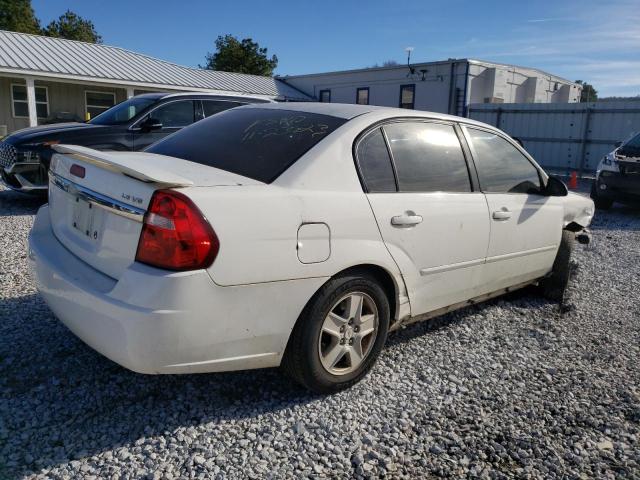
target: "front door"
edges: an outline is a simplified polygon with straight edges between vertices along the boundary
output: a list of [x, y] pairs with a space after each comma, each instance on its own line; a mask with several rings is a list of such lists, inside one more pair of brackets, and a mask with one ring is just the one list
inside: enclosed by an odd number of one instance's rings
[[484, 293], [508, 287], [543, 276], [551, 270], [560, 243], [563, 212], [561, 198], [543, 196], [540, 170], [514, 144], [494, 132], [477, 128], [465, 127], [465, 133], [469, 142], [477, 170], [481, 189], [485, 193], [490, 214], [491, 232], [486, 262], [485, 273]]
[[[175, 132], [186, 126], [190, 125], [196, 121], [197, 112], [196, 109], [196, 102], [192, 100], [180, 100], [169, 102], [160, 106], [152, 111], [137, 123], [134, 129], [134, 150], [141, 150], [170, 134]], [[144, 124], [151, 120], [157, 125], [162, 125], [151, 130], [144, 128]]]
[[468, 166], [456, 132], [452, 124], [415, 120], [393, 122], [371, 131], [359, 142], [357, 150], [358, 165], [367, 191], [367, 195], [386, 246], [401, 270], [409, 295], [412, 315], [417, 315], [466, 300], [475, 296], [482, 283], [482, 271], [489, 240], [489, 219], [485, 196], [472, 188]]

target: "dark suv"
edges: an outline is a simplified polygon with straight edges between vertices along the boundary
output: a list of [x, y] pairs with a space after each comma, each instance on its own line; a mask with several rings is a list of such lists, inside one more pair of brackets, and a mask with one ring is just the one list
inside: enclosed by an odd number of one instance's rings
[[616, 145], [616, 149], [605, 156], [598, 165], [595, 179], [592, 185], [591, 196], [597, 209], [608, 209], [616, 202], [640, 205], [640, 132], [627, 140]]
[[52, 153], [51, 145], [58, 143], [80, 145], [100, 150], [114, 150], [118, 151], [141, 150], [164, 137], [199, 120], [224, 110], [245, 104], [271, 102], [262, 98], [226, 96], [203, 93], [150, 93], [136, 96], [113, 107], [86, 123], [64, 123], [27, 128], [15, 132], [0, 141], [0, 175], [3, 182], [12, 189], [29, 192], [46, 190], [48, 185], [47, 173]]

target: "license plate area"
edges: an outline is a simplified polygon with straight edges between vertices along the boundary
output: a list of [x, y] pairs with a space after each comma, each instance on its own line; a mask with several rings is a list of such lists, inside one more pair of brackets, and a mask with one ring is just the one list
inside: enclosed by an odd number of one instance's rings
[[93, 241], [97, 241], [99, 236], [96, 218], [96, 206], [80, 197], [76, 196], [73, 209], [72, 226], [79, 234]]

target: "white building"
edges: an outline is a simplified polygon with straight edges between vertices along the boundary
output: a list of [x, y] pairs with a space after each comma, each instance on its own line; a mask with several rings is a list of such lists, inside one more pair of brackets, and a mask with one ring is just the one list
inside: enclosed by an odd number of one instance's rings
[[450, 59], [445, 61], [392, 66], [313, 74], [277, 77], [290, 85], [319, 100], [340, 103], [358, 103], [418, 109], [465, 116], [468, 105], [478, 103], [568, 103], [580, 101], [581, 85], [536, 69], [468, 59]]

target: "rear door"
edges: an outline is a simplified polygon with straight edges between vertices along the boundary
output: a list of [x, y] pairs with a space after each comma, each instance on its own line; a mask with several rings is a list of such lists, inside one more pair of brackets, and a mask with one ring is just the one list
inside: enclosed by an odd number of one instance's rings
[[473, 187], [472, 178], [456, 128], [451, 123], [411, 120], [392, 122], [371, 130], [360, 139], [356, 148], [357, 161], [364, 187], [386, 245], [401, 271], [409, 292], [412, 315], [424, 313], [474, 297], [482, 282], [482, 270], [489, 239], [489, 219], [485, 196]]
[[[146, 115], [134, 125], [133, 129], [134, 133], [134, 150], [141, 150], [170, 134], [190, 125], [200, 118], [197, 116], [200, 111], [195, 109], [199, 106], [199, 101], [189, 100], [174, 100], [159, 106]], [[141, 127], [149, 119], [155, 120], [162, 125], [161, 128], [149, 131]]]
[[542, 178], [539, 170], [516, 145], [496, 132], [473, 127], [464, 127], [465, 134], [469, 142], [482, 190], [486, 197], [491, 219], [491, 232], [486, 262], [484, 290], [488, 292], [504, 288], [542, 276], [550, 271], [560, 242], [563, 219], [562, 199], [558, 197], [549, 197], [542, 194]]

